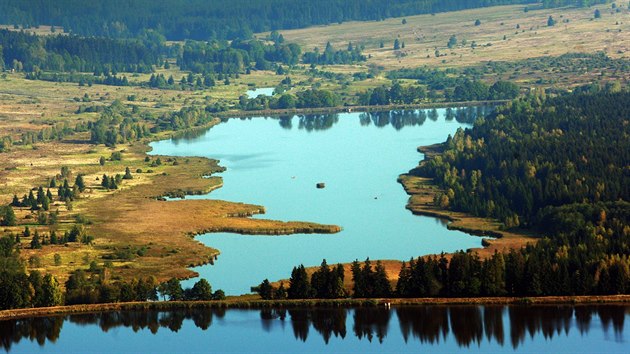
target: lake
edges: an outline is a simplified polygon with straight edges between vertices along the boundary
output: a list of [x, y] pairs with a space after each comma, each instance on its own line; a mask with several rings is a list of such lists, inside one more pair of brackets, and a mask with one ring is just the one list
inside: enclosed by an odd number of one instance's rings
[[0, 338], [4, 351], [14, 353], [168, 353], [323, 353], [414, 353], [425, 352], [448, 353], [456, 352], [503, 353], [628, 353], [630, 332], [625, 322], [630, 320], [630, 307], [618, 305], [576, 306], [421, 306], [386, 309], [381, 307], [356, 308], [282, 309], [247, 310], [203, 309], [192, 311], [150, 312], [120, 312], [0, 321]]
[[[407, 110], [366, 113], [350, 113], [263, 118], [229, 119], [197, 136], [152, 143], [152, 154], [179, 156], [201, 156], [217, 159], [228, 170], [221, 174], [225, 185], [207, 195], [189, 197], [218, 199], [263, 205], [268, 213], [256, 217], [289, 221], [309, 221], [342, 226], [342, 232], [328, 235], [317, 234], [280, 236], [258, 236], [215, 233], [198, 236], [201, 242], [222, 252], [213, 264], [195, 268], [216, 289], [222, 289], [229, 295], [243, 294], [266, 278], [273, 280], [288, 278], [293, 267], [298, 265], [317, 266], [325, 259], [329, 264], [350, 262], [368, 258], [405, 260], [422, 255], [479, 247], [482, 239], [462, 232], [448, 230], [444, 222], [435, 218], [414, 215], [404, 207], [409, 199], [396, 178], [416, 166], [423, 157], [416, 147], [442, 142], [459, 128], [471, 126], [476, 116], [486, 113], [490, 108], [473, 107], [464, 109]], [[323, 190], [315, 187], [320, 181], [327, 185]], [[184, 286], [191, 286], [195, 279], [185, 282]]]

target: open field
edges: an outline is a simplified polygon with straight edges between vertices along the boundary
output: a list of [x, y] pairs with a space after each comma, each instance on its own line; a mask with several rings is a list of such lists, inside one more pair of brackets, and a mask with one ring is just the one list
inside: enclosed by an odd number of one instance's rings
[[[354, 22], [280, 32], [286, 40], [296, 42], [309, 49], [317, 47], [322, 51], [328, 41], [337, 48], [343, 48], [350, 43], [366, 46], [365, 54], [371, 56], [367, 63], [382, 66], [387, 70], [423, 66], [442, 68], [471, 66], [490, 61], [513, 61], [542, 56], [555, 56], [567, 53], [603, 51], [611, 57], [628, 57], [630, 52], [630, 15], [625, 3], [619, 13], [611, 9], [609, 4], [583, 8], [533, 9], [525, 13], [523, 5], [482, 8], [463, 11], [405, 17], [406, 24], [402, 24], [402, 18], [394, 18], [376, 22]], [[406, 44], [399, 52], [392, 49], [395, 38]], [[459, 43], [450, 50], [447, 45], [451, 35], [455, 35]], [[557, 22], [555, 26], [547, 27], [547, 19], [551, 14]], [[600, 8], [602, 15], [600, 19], [593, 19], [594, 8]], [[481, 23], [478, 27], [474, 23], [478, 18]], [[436, 57], [435, 50], [440, 52], [441, 57]], [[382, 41], [385, 47], [379, 48]], [[471, 46], [474, 41], [476, 48]]]

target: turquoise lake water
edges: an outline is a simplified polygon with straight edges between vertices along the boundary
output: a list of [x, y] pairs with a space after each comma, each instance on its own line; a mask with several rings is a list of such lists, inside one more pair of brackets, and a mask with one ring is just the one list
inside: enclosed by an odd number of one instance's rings
[[[481, 238], [446, 229], [443, 221], [434, 218], [412, 215], [405, 207], [408, 197], [397, 180], [398, 176], [416, 166], [423, 157], [416, 147], [441, 142], [461, 127], [468, 127], [482, 108], [470, 108], [459, 110], [420, 110], [371, 113], [352, 113], [266, 118], [229, 119], [195, 138], [160, 141], [152, 144], [152, 154], [179, 156], [201, 156], [217, 159], [228, 169], [222, 175], [225, 185], [207, 195], [190, 198], [209, 198], [263, 205], [267, 213], [256, 217], [289, 221], [309, 221], [342, 226], [343, 232], [327, 235], [251, 236], [223, 233], [206, 234], [198, 237], [201, 242], [222, 252], [215, 263], [195, 269], [216, 288], [232, 295], [246, 293], [265, 278], [272, 280], [288, 278], [293, 267], [300, 264], [307, 266], [319, 265], [324, 258], [329, 264], [367, 259], [388, 259], [407, 260], [411, 257], [481, 246]], [[327, 184], [325, 189], [316, 189], [318, 181]], [[190, 280], [184, 284], [190, 286], [194, 280]]]

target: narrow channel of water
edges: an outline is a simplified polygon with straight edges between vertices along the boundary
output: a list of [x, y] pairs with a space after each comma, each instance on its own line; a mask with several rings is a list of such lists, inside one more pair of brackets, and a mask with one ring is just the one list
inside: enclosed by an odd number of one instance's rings
[[624, 322], [630, 320], [630, 307], [617, 305], [580, 306], [424, 306], [387, 309], [374, 307], [350, 309], [331, 308], [309, 309], [222, 310], [198, 309], [191, 311], [151, 312], [120, 312], [0, 321], [0, 342], [4, 351], [14, 353], [200, 353], [415, 353], [423, 352], [450, 353], [462, 352], [501, 353], [628, 353], [629, 326]]
[[[435, 218], [415, 216], [405, 209], [408, 197], [397, 180], [398, 175], [416, 166], [423, 156], [416, 151], [417, 147], [441, 142], [461, 127], [468, 127], [477, 115], [483, 113], [485, 108], [414, 110], [371, 113], [352, 113], [265, 118], [230, 119], [195, 137], [152, 143], [153, 154], [180, 156], [201, 156], [218, 159], [228, 170], [222, 174], [225, 186], [207, 195], [193, 197], [218, 199], [264, 205], [268, 213], [258, 217], [282, 220], [310, 221], [341, 226], [344, 231], [331, 235], [252, 236], [218, 233], [200, 236], [199, 240], [211, 247], [219, 249], [221, 254], [215, 264], [196, 268], [200, 275], [209, 280], [214, 289], [222, 288], [227, 294], [249, 293], [250, 286], [260, 283], [264, 278], [277, 279], [288, 278], [292, 267], [301, 264], [308, 266], [319, 265], [324, 257], [329, 263], [350, 262], [356, 259], [406, 259], [432, 253], [447, 252], [481, 246], [481, 239], [461, 232], [447, 230], [443, 222]], [[315, 187], [320, 181], [327, 185], [323, 190]]]

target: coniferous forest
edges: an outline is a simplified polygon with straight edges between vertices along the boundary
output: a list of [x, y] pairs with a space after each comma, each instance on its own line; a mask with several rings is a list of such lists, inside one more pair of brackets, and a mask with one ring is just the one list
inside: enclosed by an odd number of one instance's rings
[[381, 20], [386, 18], [508, 4], [533, 3], [529, 0], [472, 0], [468, 1], [448, 0], [399, 0], [389, 1], [371, 0], [367, 1], [357, 0], [296, 1], [286, 0], [239, 0], [233, 1], [179, 0], [175, 1], [119, 0], [103, 2], [88, 2], [77, 0], [48, 1], [44, 0], [8, 0], [0, 3], [0, 23], [31, 26], [47, 24], [57, 25], [72, 33], [89, 36], [134, 37], [146, 30], [156, 30], [170, 40], [192, 39], [196, 40], [249, 38], [253, 33], [281, 29], [289, 29], [343, 22], [353, 20]]

